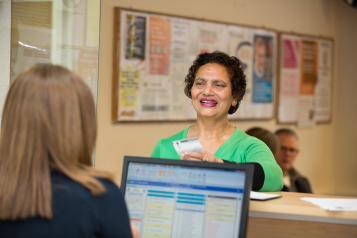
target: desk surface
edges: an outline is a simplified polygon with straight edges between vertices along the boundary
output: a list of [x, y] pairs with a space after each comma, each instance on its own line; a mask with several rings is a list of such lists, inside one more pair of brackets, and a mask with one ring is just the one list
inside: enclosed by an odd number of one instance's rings
[[336, 212], [332, 211], [323, 210], [317, 206], [305, 201], [300, 200], [303, 197], [328, 198], [347, 198], [345, 197], [341, 197], [325, 195], [309, 194], [302, 193], [284, 192], [279, 192], [283, 197], [266, 201], [250, 201], [249, 217], [256, 217], [274, 219], [294, 220], [319, 222], [340, 224], [353, 225], [357, 225], [357, 212], [343, 211]]

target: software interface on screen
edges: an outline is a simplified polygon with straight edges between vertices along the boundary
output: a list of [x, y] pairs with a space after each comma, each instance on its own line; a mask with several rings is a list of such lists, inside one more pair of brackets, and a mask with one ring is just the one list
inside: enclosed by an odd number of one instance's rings
[[125, 196], [129, 211], [131, 222], [135, 224], [140, 231], [142, 238], [149, 238], [153, 237], [162, 238], [166, 237], [175, 238], [190, 237], [193, 238], [215, 238], [222, 237], [229, 238], [238, 237], [245, 179], [245, 173], [241, 171], [234, 171], [200, 168], [166, 165], [135, 163], [131, 162], [128, 167]]

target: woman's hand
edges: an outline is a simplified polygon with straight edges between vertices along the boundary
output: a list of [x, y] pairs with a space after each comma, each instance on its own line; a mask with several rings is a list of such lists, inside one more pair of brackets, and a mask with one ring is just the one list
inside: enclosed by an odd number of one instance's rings
[[140, 238], [140, 234], [137, 228], [134, 224], [131, 223], [130, 226], [131, 224], [131, 230], [133, 237], [134, 238]]
[[212, 154], [205, 152], [186, 152], [188, 153], [184, 153], [181, 158], [183, 160], [200, 161], [212, 162], [219, 163], [223, 163], [223, 160], [217, 158]]
[[203, 153], [199, 152], [185, 152], [184, 154], [183, 152], [181, 159], [184, 160], [200, 161], [203, 161]]

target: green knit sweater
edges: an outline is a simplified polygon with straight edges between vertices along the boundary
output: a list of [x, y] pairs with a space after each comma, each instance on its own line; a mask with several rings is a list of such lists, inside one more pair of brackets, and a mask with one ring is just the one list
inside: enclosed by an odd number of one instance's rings
[[[250, 136], [238, 129], [237, 129], [226, 142], [220, 146], [215, 153], [215, 157], [227, 161], [241, 163], [253, 162], [258, 163], [262, 166], [265, 176], [264, 183], [260, 191], [280, 191], [283, 185], [283, 176], [282, 171], [276, 162], [273, 155], [265, 143], [254, 137]], [[159, 140], [153, 151], [151, 156], [156, 158], [173, 159], [180, 159], [180, 155], [174, 149], [172, 142], [176, 140], [186, 139], [189, 128], [185, 128], [185, 129], [170, 137]]]

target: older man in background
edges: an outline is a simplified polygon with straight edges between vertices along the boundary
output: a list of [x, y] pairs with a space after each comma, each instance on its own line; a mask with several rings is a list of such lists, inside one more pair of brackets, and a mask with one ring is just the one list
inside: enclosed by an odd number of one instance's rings
[[299, 144], [298, 137], [295, 131], [287, 128], [283, 128], [276, 131], [275, 133], [279, 139], [280, 145], [277, 151], [276, 155], [276, 159], [282, 170], [284, 175], [284, 186], [282, 191], [301, 192], [306, 193], [312, 193], [312, 189], [310, 184], [307, 178], [301, 175], [293, 166], [293, 164], [297, 157], [299, 153]]

